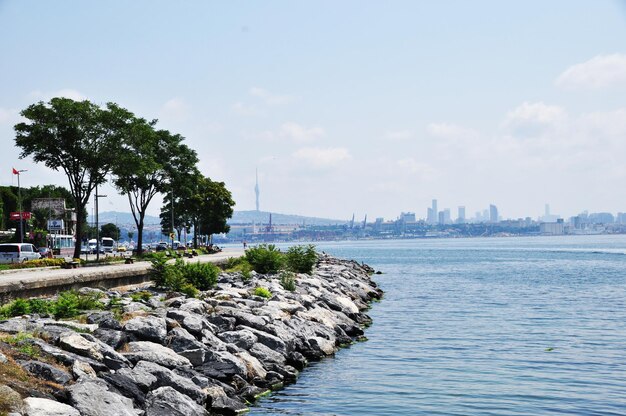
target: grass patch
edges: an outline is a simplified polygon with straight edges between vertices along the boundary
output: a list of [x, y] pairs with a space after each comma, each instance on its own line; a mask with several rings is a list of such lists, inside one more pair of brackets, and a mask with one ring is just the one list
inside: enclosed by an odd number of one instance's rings
[[284, 289], [292, 292], [296, 290], [296, 282], [294, 273], [286, 271], [284, 271], [280, 273], [280, 283], [283, 288]]

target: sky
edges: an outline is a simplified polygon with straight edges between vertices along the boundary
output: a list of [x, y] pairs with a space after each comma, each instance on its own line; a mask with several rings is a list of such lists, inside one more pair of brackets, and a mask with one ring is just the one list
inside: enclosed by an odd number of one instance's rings
[[[159, 120], [158, 126], [183, 135], [199, 156], [201, 172], [213, 179], [226, 182], [239, 210], [255, 209], [255, 172], [258, 168], [261, 210], [338, 219], [383, 217], [391, 220], [409, 210], [422, 219], [434, 198], [455, 217], [457, 206], [465, 206], [469, 217], [495, 203], [503, 219], [542, 215], [547, 202], [553, 213], [567, 217], [585, 211], [626, 212], [626, 0], [493, 1], [248, 1], [58, 1], [0, 0], [0, 185], [17, 184], [10, 168], [28, 169], [21, 177], [22, 186], [69, 183], [63, 174], [19, 156], [13, 129], [27, 105], [57, 96], [89, 100], [100, 105], [113, 101], [142, 117]], [[127, 199], [105, 185], [100, 210], [130, 211]], [[156, 198], [148, 212], [157, 216], [162, 202]]]

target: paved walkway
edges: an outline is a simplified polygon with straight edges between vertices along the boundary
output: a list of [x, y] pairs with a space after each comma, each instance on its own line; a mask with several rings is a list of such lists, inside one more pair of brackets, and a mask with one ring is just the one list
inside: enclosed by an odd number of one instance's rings
[[[0, 293], [10, 292], [14, 290], [53, 286], [71, 283], [94, 282], [110, 279], [117, 279], [126, 276], [146, 275], [151, 266], [150, 262], [142, 261], [131, 264], [122, 263], [90, 267], [81, 267], [74, 269], [58, 269], [54, 268], [32, 269], [24, 269], [7, 273], [0, 273]], [[238, 257], [244, 255], [244, 250], [235, 248], [226, 248], [222, 252], [208, 255], [201, 255], [190, 259], [184, 258], [186, 262], [208, 262], [217, 263], [232, 257]]]

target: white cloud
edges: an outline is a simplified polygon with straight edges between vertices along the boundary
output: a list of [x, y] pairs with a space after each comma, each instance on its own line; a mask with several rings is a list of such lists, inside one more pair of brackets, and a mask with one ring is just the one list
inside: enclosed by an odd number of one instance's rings
[[568, 114], [562, 107], [554, 105], [549, 105], [542, 102], [533, 103], [525, 102], [516, 108], [508, 112], [502, 125], [511, 135], [518, 137], [539, 137], [549, 132], [553, 133], [567, 128], [568, 118]]
[[433, 168], [429, 165], [424, 163], [418, 162], [413, 158], [405, 158], [397, 161], [396, 164], [401, 170], [408, 173], [422, 177], [430, 176], [433, 172]]
[[413, 131], [407, 130], [392, 130], [384, 133], [383, 137], [385, 140], [394, 141], [398, 141], [407, 140], [413, 137], [414, 135]]
[[294, 122], [285, 122], [275, 131], [267, 130], [256, 135], [256, 137], [262, 140], [271, 141], [289, 140], [298, 143], [310, 142], [318, 138], [325, 136], [326, 132], [322, 127], [306, 127]]
[[19, 122], [20, 116], [18, 111], [14, 109], [2, 108], [0, 106], [0, 125], [4, 125], [5, 124], [10, 125], [15, 124]]
[[573, 65], [560, 74], [555, 82], [556, 86], [565, 89], [597, 89], [626, 84], [626, 55], [617, 53], [609, 55], [598, 55], [585, 62]]
[[76, 101], [82, 101], [88, 99], [85, 95], [78, 91], [73, 89], [63, 89], [53, 92], [44, 92], [37, 90], [30, 92], [29, 97], [30, 99], [47, 101], [53, 98], [58, 97], [62, 97], [69, 98]]
[[232, 111], [239, 115], [251, 117], [254, 116], [258, 116], [263, 114], [263, 112], [254, 106], [248, 105], [241, 102], [235, 102], [231, 107]]
[[432, 123], [428, 125], [427, 129], [430, 134], [434, 136], [446, 139], [463, 140], [468, 139], [472, 139], [478, 137], [478, 132], [470, 128], [468, 128], [449, 123]]
[[291, 155], [296, 159], [305, 162], [314, 167], [321, 168], [332, 167], [351, 159], [351, 156], [349, 152], [346, 148], [330, 148], [309, 147], [305, 148], [301, 148]]
[[160, 113], [160, 117], [164, 119], [179, 122], [184, 121], [188, 119], [190, 114], [190, 106], [181, 98], [176, 97], [169, 100], [161, 107]]
[[278, 105], [287, 104], [293, 101], [295, 99], [291, 96], [282, 94], [275, 94], [265, 89], [258, 87], [252, 87], [249, 92], [251, 96], [259, 98], [263, 100], [266, 104], [271, 105]]

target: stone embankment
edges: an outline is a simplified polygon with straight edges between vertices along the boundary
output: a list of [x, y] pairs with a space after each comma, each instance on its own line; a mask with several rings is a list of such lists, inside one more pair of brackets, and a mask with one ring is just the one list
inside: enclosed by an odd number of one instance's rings
[[[137, 415], [154, 416], [226, 414], [238, 414], [259, 397], [296, 380], [299, 372], [306, 367], [309, 360], [317, 360], [335, 353], [339, 348], [363, 337], [363, 328], [372, 321], [364, 312], [370, 302], [381, 297], [383, 293], [370, 278], [373, 271], [366, 265], [321, 255], [312, 275], [298, 274], [294, 291], [284, 290], [279, 276], [254, 274], [245, 282], [240, 273], [222, 273], [214, 290], [202, 292], [199, 298], [173, 297], [154, 291], [149, 295], [118, 294], [112, 291], [103, 292], [105, 303], [115, 301], [117, 313], [102, 311], [87, 313], [83, 322], [59, 321], [35, 316], [14, 318], [0, 324], [0, 397], [0, 414], [31, 416], [50, 415], [116, 416]], [[269, 299], [253, 295], [256, 287], [264, 287], [272, 293]]]

